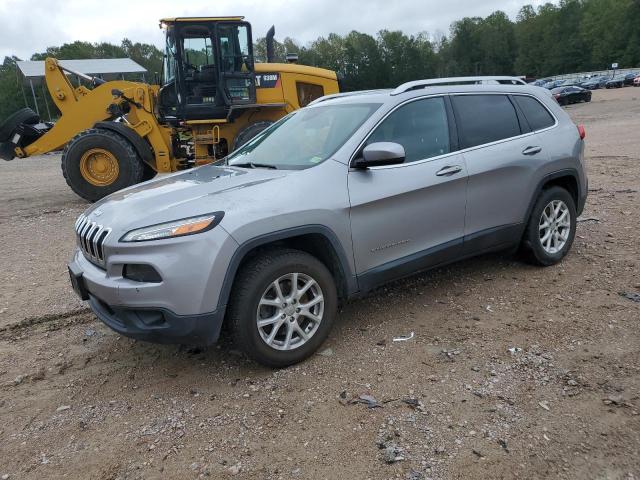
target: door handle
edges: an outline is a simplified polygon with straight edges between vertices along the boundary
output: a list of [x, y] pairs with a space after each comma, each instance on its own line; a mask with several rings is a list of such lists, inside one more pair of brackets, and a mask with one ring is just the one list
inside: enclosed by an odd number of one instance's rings
[[527, 155], [534, 155], [540, 152], [543, 149], [539, 146], [528, 146], [522, 150], [522, 154]]
[[455, 165], [451, 166], [446, 166], [444, 167], [436, 173], [436, 176], [450, 176], [459, 172], [462, 171], [462, 167], [458, 165]]

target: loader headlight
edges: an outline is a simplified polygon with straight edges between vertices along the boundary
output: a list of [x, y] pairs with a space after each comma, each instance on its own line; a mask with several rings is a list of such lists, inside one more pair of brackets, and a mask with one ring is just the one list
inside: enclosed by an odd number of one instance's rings
[[217, 212], [209, 214], [186, 218], [170, 222], [152, 225], [132, 230], [125, 234], [120, 240], [123, 242], [137, 242], [179, 237], [204, 232], [214, 228], [223, 218], [225, 212]]

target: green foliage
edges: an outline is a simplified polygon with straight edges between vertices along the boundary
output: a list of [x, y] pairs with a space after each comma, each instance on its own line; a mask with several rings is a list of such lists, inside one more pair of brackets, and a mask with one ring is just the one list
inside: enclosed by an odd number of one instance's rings
[[[409, 35], [399, 31], [382, 30], [375, 36], [353, 31], [343, 36], [332, 33], [303, 46], [288, 37], [282, 42], [274, 41], [275, 61], [284, 62], [286, 53], [297, 53], [301, 64], [324, 67], [338, 72], [343, 90], [392, 87], [409, 80], [439, 76], [510, 74], [539, 77], [581, 71], [607, 69], [613, 61], [624, 67], [640, 67], [640, 0], [560, 0], [559, 4], [546, 3], [536, 8], [526, 4], [512, 22], [504, 12], [497, 11], [485, 18], [466, 17], [452, 24], [449, 35], [431, 39], [427, 34]], [[155, 46], [124, 39], [120, 45], [76, 41], [32, 55], [32, 60], [42, 60], [49, 56], [63, 59], [112, 58], [129, 57], [149, 70], [148, 81], [153, 81], [154, 73], [162, 71], [163, 53]], [[0, 121], [25, 104], [15, 66], [16, 57], [6, 58], [0, 68]], [[264, 37], [256, 40], [254, 51], [256, 61], [266, 61], [266, 45]], [[36, 92], [41, 113], [45, 111], [46, 101], [53, 105], [39, 87]], [[26, 101], [33, 109], [31, 93], [26, 85]]]

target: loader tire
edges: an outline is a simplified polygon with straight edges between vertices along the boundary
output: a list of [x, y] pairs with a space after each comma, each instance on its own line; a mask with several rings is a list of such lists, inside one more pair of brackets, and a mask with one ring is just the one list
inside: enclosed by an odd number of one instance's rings
[[275, 122], [269, 121], [260, 121], [255, 123], [254, 123], [247, 126], [239, 132], [235, 139], [233, 148], [234, 150], [240, 147], [246, 143], [267, 128]]
[[14, 130], [20, 125], [25, 123], [31, 125], [39, 123], [40, 119], [38, 115], [30, 108], [22, 108], [8, 117], [0, 126], [0, 142], [5, 142], [9, 140]]
[[144, 171], [142, 181], [144, 182], [153, 179], [157, 174], [157, 172], [150, 166], [148, 164], [144, 163]]
[[110, 194], [143, 181], [145, 171], [143, 162], [130, 142], [122, 136], [110, 130], [95, 128], [86, 130], [75, 136], [65, 147], [62, 157], [62, 170], [66, 181], [73, 191], [81, 197], [91, 202], [96, 201]]

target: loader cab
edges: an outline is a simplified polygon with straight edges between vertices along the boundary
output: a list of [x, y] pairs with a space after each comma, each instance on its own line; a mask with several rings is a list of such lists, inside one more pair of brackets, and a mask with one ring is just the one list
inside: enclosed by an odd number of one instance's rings
[[225, 17], [223, 18], [178, 18], [161, 20], [161, 26], [166, 30], [166, 47], [163, 72], [163, 84], [159, 93], [159, 106], [161, 115], [168, 121], [225, 119], [234, 105], [256, 104], [256, 87], [251, 29], [250, 23], [242, 21], [243, 17]]

